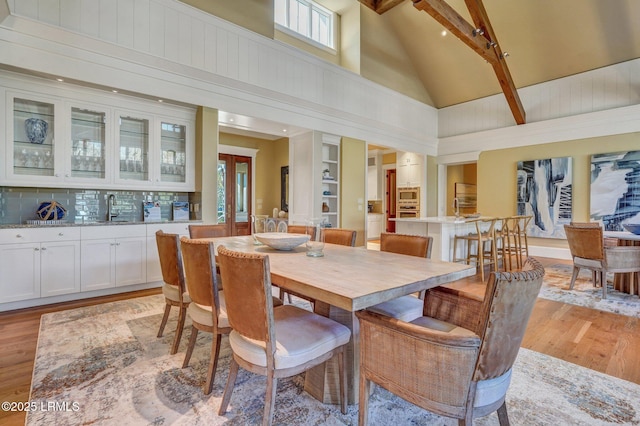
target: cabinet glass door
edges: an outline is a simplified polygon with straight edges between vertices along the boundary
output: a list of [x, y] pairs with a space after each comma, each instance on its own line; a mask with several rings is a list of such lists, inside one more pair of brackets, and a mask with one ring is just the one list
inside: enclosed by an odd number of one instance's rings
[[182, 183], [186, 182], [186, 126], [182, 125], [165, 122], [161, 122], [161, 151], [160, 180], [163, 182], [177, 182]]
[[141, 181], [145, 181], [149, 180], [148, 154], [149, 150], [149, 120], [120, 116], [120, 122], [119, 137], [120, 145], [119, 177], [123, 179]]
[[78, 108], [72, 108], [71, 125], [72, 148], [71, 157], [71, 177], [78, 178], [100, 178], [104, 180], [106, 171], [105, 151], [105, 126], [106, 120], [105, 113], [92, 111]]
[[18, 98], [14, 98], [13, 109], [14, 116], [13, 127], [13, 173], [17, 175], [54, 176], [54, 104], [47, 103]]

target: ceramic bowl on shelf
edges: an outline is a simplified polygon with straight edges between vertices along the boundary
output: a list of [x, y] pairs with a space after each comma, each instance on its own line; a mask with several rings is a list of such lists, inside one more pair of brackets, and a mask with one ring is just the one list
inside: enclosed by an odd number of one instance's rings
[[30, 118], [25, 120], [25, 130], [28, 138], [31, 143], [38, 144], [43, 144], [46, 138], [48, 127], [48, 123], [41, 119], [34, 118]]
[[254, 237], [263, 244], [277, 250], [283, 250], [288, 251], [304, 243], [309, 239], [309, 235], [292, 233], [278, 232], [268, 232], [266, 233], [260, 233], [254, 234]]
[[628, 223], [626, 224], [622, 224], [625, 230], [637, 235], [640, 235], [640, 223], [636, 224]]

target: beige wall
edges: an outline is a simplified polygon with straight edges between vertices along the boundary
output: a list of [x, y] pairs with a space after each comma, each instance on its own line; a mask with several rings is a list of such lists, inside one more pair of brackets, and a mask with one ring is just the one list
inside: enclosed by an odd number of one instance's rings
[[[640, 133], [626, 134], [562, 142], [540, 145], [483, 152], [479, 155], [478, 166], [478, 210], [485, 215], [496, 216], [504, 216], [516, 214], [516, 169], [518, 161], [560, 157], [573, 157], [573, 221], [590, 221], [590, 158], [592, 154], [632, 150], [637, 150], [640, 145]], [[548, 239], [531, 239], [530, 244], [553, 247], [567, 247], [566, 240]]]
[[220, 133], [220, 144], [248, 148], [257, 149], [255, 169], [255, 187], [254, 189], [256, 204], [253, 209], [253, 214], [265, 214], [271, 216], [274, 207], [280, 208], [280, 183], [281, 167], [288, 165], [288, 138], [283, 138], [273, 141], [226, 133]]
[[244, 0], [240, 1], [222, 0], [179, 0], [184, 3], [192, 6], [223, 19], [270, 38], [274, 38], [274, 8], [272, 0]]
[[[455, 195], [455, 183], [477, 184], [477, 163], [470, 163], [468, 164], [453, 165], [447, 167], [447, 198], [446, 215], [450, 216], [455, 214], [455, 210], [453, 207], [453, 202]], [[477, 209], [461, 209], [460, 212], [464, 214], [475, 213], [475, 210], [481, 211]]]
[[196, 114], [196, 170], [195, 168], [196, 192], [200, 192], [200, 208], [201, 218], [204, 223], [217, 223], [217, 193], [216, 189], [217, 175], [218, 141], [218, 110], [205, 107], [199, 107]]
[[365, 141], [343, 137], [341, 143], [341, 153], [340, 157], [341, 167], [341, 176], [340, 201], [341, 217], [340, 222], [342, 228], [357, 230], [356, 246], [361, 246], [365, 244], [366, 238], [365, 227], [367, 210], [366, 205], [366, 176], [367, 166], [366, 162], [367, 154]]
[[422, 83], [414, 67], [411, 59], [406, 52], [396, 33], [391, 30], [391, 26], [386, 24], [386, 15], [379, 15], [364, 5], [360, 5], [360, 20], [360, 75], [370, 80], [425, 103], [432, 105], [431, 100]]
[[[337, 46], [336, 52], [333, 52], [317, 47], [298, 38], [281, 31], [275, 30], [274, 33], [274, 38], [285, 43], [318, 57], [328, 62], [338, 65], [340, 64], [340, 57], [338, 53], [339, 51], [339, 46]], [[335, 42], [339, 45], [340, 41], [339, 39]]]
[[396, 164], [397, 160], [396, 154], [395, 152], [393, 153], [389, 153], [383, 154], [382, 159], [382, 163], [383, 165], [390, 164]]
[[427, 185], [426, 192], [426, 210], [425, 214], [421, 214], [421, 216], [433, 217], [438, 215], [437, 203], [438, 195], [438, 168], [437, 157], [431, 156], [426, 156], [426, 181]]
[[360, 3], [354, 2], [352, 6], [342, 12], [341, 23], [340, 65], [356, 74], [360, 74], [360, 52], [361, 48], [360, 33]]

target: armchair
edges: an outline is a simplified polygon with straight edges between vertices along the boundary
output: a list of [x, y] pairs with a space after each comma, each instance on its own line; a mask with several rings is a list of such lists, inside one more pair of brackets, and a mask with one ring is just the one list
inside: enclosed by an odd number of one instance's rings
[[542, 283], [544, 272], [542, 264], [530, 257], [520, 272], [492, 272], [483, 298], [471, 296], [451, 288], [439, 287], [428, 291], [424, 303], [424, 316], [408, 322], [367, 311], [356, 312], [360, 322], [360, 400], [359, 425], [366, 425], [371, 381], [408, 401], [436, 414], [459, 419], [461, 425], [472, 424], [473, 418], [483, 416], [497, 410], [501, 426], [509, 424], [505, 400], [506, 392], [510, 383], [512, 367], [518, 353], [529, 318]]

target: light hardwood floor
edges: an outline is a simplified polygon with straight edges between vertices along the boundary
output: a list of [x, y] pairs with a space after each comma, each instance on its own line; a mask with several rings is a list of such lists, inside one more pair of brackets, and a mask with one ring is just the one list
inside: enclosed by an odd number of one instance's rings
[[[640, 319], [628, 317], [538, 298], [526, 332], [523, 347], [530, 349], [601, 372], [640, 384]], [[161, 293], [159, 289], [136, 292], [9, 312], [0, 313], [0, 401], [28, 401], [40, 319], [45, 313], [123, 299]], [[24, 425], [25, 414], [0, 411], [0, 425]], [[481, 291], [483, 286], [478, 275], [455, 283], [470, 292]], [[563, 262], [556, 259], [537, 258], [546, 266]]]

